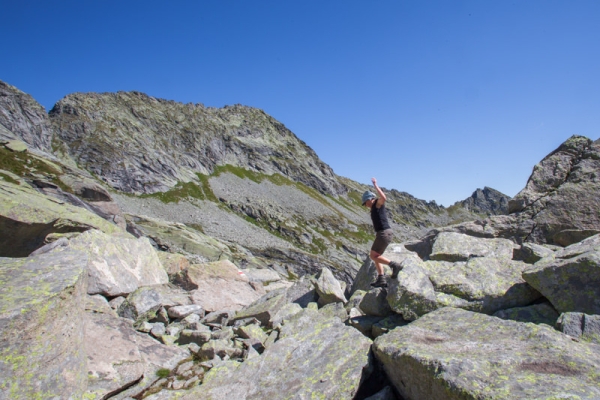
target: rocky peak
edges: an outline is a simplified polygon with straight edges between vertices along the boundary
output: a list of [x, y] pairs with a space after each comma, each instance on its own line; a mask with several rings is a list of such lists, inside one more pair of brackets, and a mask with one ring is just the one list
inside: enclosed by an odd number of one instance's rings
[[486, 186], [483, 189], [477, 188], [469, 198], [457, 203], [469, 211], [480, 214], [493, 215], [500, 215], [508, 213], [508, 204], [510, 197], [492, 188]]
[[63, 142], [68, 143], [69, 153], [79, 165], [91, 171], [114, 188], [129, 193], [153, 193], [170, 189], [180, 182], [198, 181], [198, 174], [210, 175], [218, 166], [230, 165], [269, 175], [277, 173], [316, 189], [322, 193], [336, 196], [347, 192], [329, 166], [322, 162], [314, 151], [282, 124], [259, 109], [238, 105], [216, 108], [205, 107], [201, 104], [186, 104], [157, 99], [139, 92], [119, 92], [115, 93], [74, 93], [60, 100], [50, 112], [50, 117], [56, 133]]
[[50, 152], [51, 132], [49, 120], [45, 110], [42, 106], [29, 95], [16, 88], [4, 82], [0, 81], [0, 140], [21, 140], [28, 144], [31, 148], [46, 152]]
[[527, 240], [540, 243], [547, 243], [565, 246], [579, 241], [600, 231], [600, 202], [598, 195], [600, 188], [600, 144], [586, 137], [574, 135], [562, 144], [535, 166], [525, 188], [509, 202], [509, 213], [531, 218], [534, 224]]

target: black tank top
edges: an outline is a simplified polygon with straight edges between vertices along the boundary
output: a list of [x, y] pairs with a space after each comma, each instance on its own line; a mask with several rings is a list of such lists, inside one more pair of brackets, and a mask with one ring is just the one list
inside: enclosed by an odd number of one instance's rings
[[379, 208], [376, 207], [378, 199], [377, 199], [371, 208], [371, 218], [373, 223], [374, 229], [377, 232], [385, 230], [391, 228], [387, 218], [387, 212], [386, 214], [385, 203]]

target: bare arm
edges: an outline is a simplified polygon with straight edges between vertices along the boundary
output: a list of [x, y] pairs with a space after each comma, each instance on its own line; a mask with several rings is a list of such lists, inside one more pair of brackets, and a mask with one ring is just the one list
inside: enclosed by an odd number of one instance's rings
[[376, 178], [373, 177], [371, 180], [379, 196], [380, 201], [377, 202], [377, 208], [380, 208], [386, 201], [386, 196], [379, 186], [378, 186]]

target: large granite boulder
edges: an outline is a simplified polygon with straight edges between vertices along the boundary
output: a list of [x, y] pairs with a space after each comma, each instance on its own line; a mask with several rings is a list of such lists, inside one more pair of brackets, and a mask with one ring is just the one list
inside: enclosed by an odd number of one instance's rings
[[14, 184], [0, 179], [0, 256], [11, 257], [25, 257], [45, 244], [46, 237], [51, 234], [61, 234], [73, 232], [81, 232], [91, 229], [97, 229], [110, 234], [122, 232], [119, 227], [92, 213], [83, 208], [71, 205], [44, 195], [25, 185]]
[[173, 370], [181, 361], [191, 357], [190, 351], [183, 347], [163, 345], [149, 336], [135, 331], [133, 327], [132, 321], [106, 313], [85, 313], [84, 319], [85, 327], [84, 347], [87, 360], [87, 365], [84, 370], [87, 374], [87, 390], [82, 398], [98, 399], [103, 398], [112, 398], [111, 395], [121, 395], [116, 398], [124, 398], [126, 394], [134, 395], [141, 392], [157, 379], [157, 372], [162, 369]]
[[559, 313], [570, 312], [580, 312], [588, 314], [600, 314], [600, 236], [596, 235], [582, 242], [568, 247], [540, 260], [523, 271], [523, 278], [533, 287], [543, 294], [552, 304]]
[[146, 237], [137, 239], [123, 234], [116, 236], [107, 235], [97, 230], [90, 230], [79, 235], [69, 241], [68, 247], [88, 253], [89, 257], [88, 275], [89, 274], [88, 294], [100, 294], [110, 297], [125, 295], [135, 291], [138, 287], [168, 283], [168, 276], [155, 251]]
[[[398, 274], [398, 280], [389, 280], [387, 300], [393, 311], [401, 315], [408, 320], [414, 320], [423, 315], [438, 308], [449, 306], [490, 314], [503, 309], [529, 305], [540, 297], [540, 293], [526, 283], [522, 276], [522, 272], [529, 264], [505, 258], [487, 256], [469, 258], [468, 261], [423, 261], [415, 256], [402, 261], [403, 270]], [[454, 250], [445, 250], [449, 254], [450, 252], [459, 253]], [[491, 239], [476, 239], [483, 242]]]
[[189, 294], [181, 289], [168, 284], [143, 286], [128, 295], [126, 299], [119, 307], [118, 311], [120, 316], [139, 322], [145, 320], [154, 318], [156, 314], [162, 307], [167, 308], [185, 305], [191, 305], [191, 300]]
[[316, 291], [319, 296], [319, 305], [322, 306], [332, 303], [339, 302], [346, 303], [347, 301], [340, 283], [334, 276], [330, 269], [324, 266], [317, 277], [315, 284]]
[[437, 235], [433, 244], [432, 251], [428, 258], [431, 260], [456, 262], [454, 261], [466, 261], [472, 258], [479, 257], [488, 257], [510, 259], [513, 257], [513, 251], [516, 246], [513, 242], [507, 239], [496, 238], [492, 239], [480, 238], [459, 233], [453, 232], [442, 232]]
[[571, 338], [543, 324], [538, 325], [514, 322], [454, 308], [444, 308], [431, 313], [408, 325], [398, 328], [376, 339], [373, 347], [375, 355], [382, 363], [385, 371], [396, 389], [403, 398], [413, 400], [490, 399], [510, 398], [531, 399], [567, 398], [588, 399], [600, 398], [600, 375], [597, 370], [600, 363], [600, 346], [573, 341]]
[[87, 281], [87, 254], [76, 251], [49, 253], [26, 258], [0, 258], [0, 399], [81, 399], [87, 386], [86, 354], [83, 349], [84, 337], [84, 303]]
[[213, 262], [202, 264], [194, 264], [181, 273], [181, 281], [184, 286], [192, 290], [191, 293], [193, 303], [199, 305], [208, 312], [220, 310], [238, 310], [249, 305], [266, 293], [261, 284], [251, 284], [247, 277], [231, 262], [227, 260]]
[[299, 398], [350, 399], [354, 397], [362, 381], [367, 378], [371, 370], [369, 356], [371, 341], [353, 328], [344, 325], [338, 318], [325, 316], [314, 310], [305, 309], [289, 320], [282, 328], [279, 340], [267, 348], [261, 356], [249, 359], [242, 363], [228, 362], [220, 364], [206, 374], [203, 384], [186, 392], [178, 393], [180, 400], [202, 399], [262, 399]]

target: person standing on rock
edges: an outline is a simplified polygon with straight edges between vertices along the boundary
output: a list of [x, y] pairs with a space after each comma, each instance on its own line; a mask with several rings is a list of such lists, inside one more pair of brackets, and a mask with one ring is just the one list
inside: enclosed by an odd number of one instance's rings
[[378, 186], [376, 178], [372, 178], [371, 180], [379, 196], [378, 198], [374, 193], [367, 191], [363, 194], [362, 198], [363, 206], [370, 208], [370, 213], [376, 236], [370, 251], [370, 258], [374, 263], [378, 276], [371, 286], [376, 287], [387, 287], [387, 282], [384, 273], [383, 265], [389, 265], [392, 270], [392, 278], [397, 278], [398, 273], [402, 268], [399, 263], [390, 260], [382, 256], [386, 249], [393, 239], [393, 232], [389, 223], [385, 206], [386, 196]]

